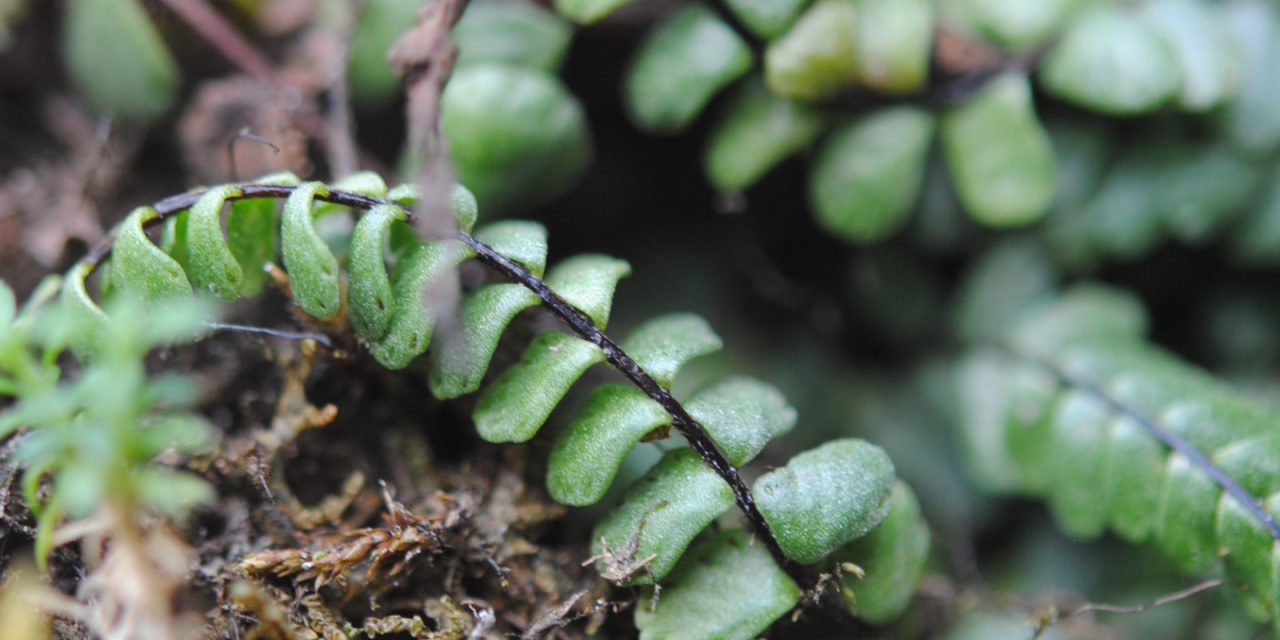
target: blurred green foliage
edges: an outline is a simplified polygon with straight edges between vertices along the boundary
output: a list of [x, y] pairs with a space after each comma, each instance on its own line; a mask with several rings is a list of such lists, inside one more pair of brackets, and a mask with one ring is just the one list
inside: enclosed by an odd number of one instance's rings
[[[761, 78], [772, 98], [748, 88], [718, 112], [705, 166], [712, 185], [727, 192], [744, 192], [790, 155], [814, 153], [812, 209], [822, 225], [839, 237], [860, 244], [881, 242], [904, 226], [909, 213], [929, 201], [923, 176], [935, 149], [944, 157], [958, 206], [981, 225], [1004, 228], [1036, 225], [1066, 267], [1085, 270], [1114, 255], [1133, 257], [1152, 248], [1167, 236], [1194, 243], [1239, 228], [1239, 259], [1257, 262], [1272, 254], [1270, 200], [1260, 188], [1277, 140], [1270, 78], [1280, 14], [1263, 0], [1154, 0], [1138, 3], [1080, 0], [1028, 3], [996, 0], [890, 3], [851, 0], [823, 0], [811, 3], [726, 2], [721, 8], [751, 30], [737, 37], [722, 16], [694, 4], [653, 28], [623, 81], [624, 100], [637, 127], [659, 134], [687, 128], [715, 95], [744, 74]], [[901, 106], [875, 106], [876, 99], [926, 102], [940, 115], [939, 144], [926, 129], [880, 150], [850, 141], [849, 121], [875, 123]], [[931, 59], [947, 64], [948, 51], [935, 49], [934, 28], [988, 48], [977, 67], [926, 74]], [[625, 3], [609, 2], [559, 8], [571, 19], [591, 22]], [[1098, 141], [1087, 148], [1072, 139], [1079, 133]], [[1177, 145], [1170, 147], [1127, 141], [1132, 137]], [[873, 96], [861, 108], [845, 96]], [[844, 166], [862, 178], [849, 179], [834, 168]], [[1130, 152], [1150, 155], [1136, 166]]]
[[[52, 531], [63, 517], [83, 518], [107, 504], [125, 515], [152, 511], [180, 519], [195, 505], [214, 496], [210, 487], [195, 476], [153, 464], [153, 459], [162, 452], [193, 453], [210, 443], [210, 424], [190, 409], [198, 397], [193, 381], [182, 375], [148, 375], [143, 359], [155, 347], [197, 337], [209, 310], [191, 301], [147, 306], [130, 296], [118, 296], [109, 307], [109, 320], [87, 326], [85, 316], [49, 300], [56, 286], [46, 287], [17, 314], [12, 290], [0, 282], [0, 395], [16, 401], [0, 418], [0, 438], [25, 426], [12, 459], [24, 468], [22, 486], [27, 504], [39, 513], [36, 554], [42, 564], [49, 553]], [[91, 335], [90, 356], [77, 376], [64, 381], [58, 361], [64, 348]], [[49, 493], [42, 492], [41, 482], [51, 479]]]
[[73, 0], [67, 3], [61, 42], [64, 62], [73, 82], [97, 108], [125, 120], [146, 122], [162, 116], [172, 105], [179, 89], [179, 71], [176, 63], [141, 4], [134, 0]]

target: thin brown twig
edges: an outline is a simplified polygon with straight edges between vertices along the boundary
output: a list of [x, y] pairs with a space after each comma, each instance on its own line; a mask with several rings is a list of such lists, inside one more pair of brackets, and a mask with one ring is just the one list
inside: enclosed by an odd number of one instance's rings
[[236, 143], [242, 140], [249, 140], [263, 144], [267, 146], [273, 150], [274, 154], [278, 155], [281, 151], [280, 147], [273, 143], [265, 137], [252, 133], [247, 126], [241, 128], [238, 132], [227, 141], [227, 158], [230, 175], [233, 181], [239, 181], [238, 169], [235, 157], [235, 147]]
[[1119, 605], [1107, 603], [1087, 602], [1071, 610], [1064, 613], [1045, 616], [1036, 626], [1031, 640], [1040, 639], [1046, 631], [1055, 624], [1085, 613], [1095, 611], [1120, 614], [1135, 614], [1168, 604], [1186, 599], [1208, 590], [1227, 584], [1227, 580], [1218, 578], [1203, 581], [1184, 589], [1163, 595], [1148, 601], [1134, 605]]
[[450, 36], [452, 27], [465, 10], [469, 0], [444, 0], [429, 4], [420, 11], [418, 22], [404, 33], [388, 53], [388, 63], [405, 78], [406, 90], [405, 118], [408, 131], [407, 146], [417, 168], [413, 181], [423, 195], [415, 210], [415, 225], [423, 239], [434, 240], [451, 237], [456, 229], [456, 222], [450, 213], [447, 200], [454, 178], [447, 146], [440, 129], [441, 97], [458, 55]]
[[404, 79], [406, 87], [406, 122], [408, 129], [408, 145], [411, 152], [417, 154], [420, 166], [425, 166], [430, 155], [439, 153], [440, 123], [440, 97], [458, 56], [451, 37], [451, 29], [466, 9], [469, 0], [443, 0], [429, 4], [420, 11], [417, 23], [403, 34], [392, 47], [388, 55], [388, 62]]
[[354, 130], [354, 122], [351, 115], [349, 89], [347, 81], [351, 39], [355, 30], [356, 17], [364, 4], [362, 0], [351, 0], [339, 3], [333, 21], [326, 34], [331, 41], [326, 69], [327, 106], [325, 141], [327, 158], [332, 176], [343, 177], [355, 172], [358, 166]]
[[165, 5], [231, 62], [244, 71], [270, 84], [275, 84], [275, 78], [270, 65], [259, 51], [245, 39], [219, 14], [210, 8], [204, 0], [161, 0]]
[[1111, 613], [1128, 614], [1139, 613], [1163, 605], [1185, 599], [1204, 591], [1226, 584], [1227, 580], [1218, 578], [1207, 580], [1182, 590], [1163, 595], [1147, 602], [1134, 605], [1120, 605], [1089, 602], [1060, 616], [1060, 619], [1082, 614], [1091, 611], [1099, 611]]
[[[457, 58], [457, 51], [452, 41], [451, 30], [466, 9], [469, 0], [441, 0], [429, 4], [420, 10], [417, 23], [406, 31], [392, 47], [388, 55], [388, 63], [404, 77], [406, 85], [405, 115], [408, 132], [408, 149], [416, 169], [413, 181], [421, 196], [415, 207], [414, 226], [420, 238], [427, 241], [436, 241], [454, 236], [459, 231], [456, 218], [451, 213], [449, 195], [456, 180], [447, 144], [440, 127], [442, 95]], [[458, 312], [462, 296], [460, 279], [456, 268], [450, 267], [432, 282], [425, 293], [422, 305], [436, 310], [436, 335], [445, 350], [461, 339]]]

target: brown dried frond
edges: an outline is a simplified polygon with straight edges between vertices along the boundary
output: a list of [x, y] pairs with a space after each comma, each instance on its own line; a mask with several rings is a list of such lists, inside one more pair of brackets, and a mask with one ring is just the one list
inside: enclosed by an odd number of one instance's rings
[[430, 565], [430, 559], [443, 553], [440, 522], [412, 514], [401, 504], [391, 501], [384, 517], [386, 527], [362, 528], [342, 534], [343, 541], [317, 551], [308, 551], [300, 549], [268, 550], [252, 554], [240, 562], [241, 570], [251, 575], [273, 574], [279, 577], [292, 577], [299, 581], [313, 580], [313, 590], [340, 579], [345, 583], [349, 583], [354, 569], [367, 563], [360, 590], [372, 596], [392, 587], [412, 572], [417, 563], [425, 561]]

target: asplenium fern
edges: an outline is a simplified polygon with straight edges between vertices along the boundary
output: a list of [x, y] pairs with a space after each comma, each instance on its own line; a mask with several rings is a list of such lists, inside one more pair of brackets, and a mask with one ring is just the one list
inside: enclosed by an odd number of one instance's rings
[[1059, 525], [1072, 536], [1095, 537], [1108, 528], [1130, 542], [1152, 541], [1184, 570], [1196, 574], [1219, 569], [1242, 590], [1249, 610], [1263, 620], [1280, 618], [1280, 531], [1274, 519], [1280, 487], [1280, 410], [1245, 395], [1145, 341], [1145, 315], [1134, 299], [1109, 289], [1084, 285], [1029, 309], [1011, 326], [1000, 343], [974, 350], [963, 362], [960, 376], [964, 435], [975, 466], [989, 488], [1026, 493], [1046, 498]]
[[[554, 264], [542, 277], [547, 253], [545, 231], [535, 223], [503, 221], [469, 233], [476, 218], [475, 201], [464, 188], [453, 192], [453, 211], [460, 229], [454, 238], [420, 242], [407, 223], [415, 193], [408, 188], [389, 189], [375, 174], [357, 174], [332, 187], [282, 174], [247, 184], [218, 186], [137, 209], [121, 223], [114, 239], [73, 268], [63, 288], [63, 303], [79, 317], [102, 323], [112, 322], [88, 293], [85, 280], [100, 262], [107, 291], [157, 300], [187, 297], [196, 291], [228, 300], [260, 290], [263, 264], [273, 258], [277, 236], [293, 299], [309, 315], [328, 321], [345, 319], [376, 360], [395, 370], [427, 353], [431, 392], [443, 399], [479, 391], [473, 416], [480, 437], [493, 442], [520, 442], [532, 439], [577, 379], [594, 364], [608, 361], [632, 383], [603, 385], [590, 396], [581, 415], [560, 435], [549, 462], [547, 486], [554, 499], [573, 505], [593, 504], [604, 495], [628, 452], [641, 441], [677, 430], [691, 446], [674, 449], [627, 490], [621, 504], [599, 523], [592, 537], [602, 575], [621, 584], [671, 586], [654, 611], [639, 607], [636, 620], [646, 637], [669, 637], [695, 625], [728, 637], [752, 637], [796, 605], [814, 577], [801, 564], [827, 571], [850, 561], [868, 568], [866, 583], [846, 585], [844, 599], [855, 613], [883, 622], [906, 607], [922, 568], [929, 537], [912, 492], [895, 479], [892, 463], [879, 448], [859, 440], [837, 440], [795, 457], [786, 466], [763, 475], [749, 489], [736, 470], [795, 424], [795, 412], [776, 389], [755, 379], [733, 378], [714, 383], [681, 404], [669, 391], [681, 367], [691, 358], [719, 349], [721, 341], [700, 317], [682, 313], [645, 323], [620, 345], [604, 334], [617, 281], [630, 271], [626, 262], [600, 255], [582, 255]], [[429, 291], [442, 274], [473, 257], [516, 281], [479, 286], [465, 295], [457, 312], [461, 337], [428, 352], [438, 313]], [[534, 338], [517, 364], [483, 384], [501, 335], [517, 314], [540, 303], [560, 317], [574, 332], [547, 331]], [[337, 210], [335, 205], [364, 210], [339, 258], [315, 229], [315, 219]], [[704, 529], [736, 504], [745, 513], [757, 540], [750, 543], [744, 532], [723, 532], [686, 551]], [[144, 226], [162, 222], [167, 226], [160, 247], [147, 237]], [[724, 586], [712, 593], [693, 586], [711, 581]], [[225, 236], [219, 216], [229, 206]], [[273, 200], [286, 200], [277, 218]]]
[[[720, 94], [730, 94], [713, 118], [702, 164], [712, 185], [728, 194], [746, 191], [789, 156], [809, 155], [807, 198], [818, 223], [833, 235], [858, 244], [876, 243], [903, 229], [916, 209], [954, 230], [967, 230], [961, 211], [983, 226], [1003, 228], [1039, 225], [1057, 260], [1076, 269], [1113, 257], [1134, 257], [1169, 239], [1193, 243], [1227, 231], [1237, 258], [1250, 263], [1273, 263], [1280, 229], [1273, 165], [1280, 138], [1274, 77], [1280, 12], [1266, 0], [1147, 0], [1129, 3], [1001, 0], [799, 1], [716, 0], [681, 5], [662, 18], [639, 45], [622, 82], [625, 104], [636, 127], [655, 134], [680, 133], [699, 120]], [[629, 0], [574, 0], [555, 3], [565, 18], [588, 26], [627, 4]], [[1158, 112], [1166, 117], [1139, 123], [1111, 119]]]

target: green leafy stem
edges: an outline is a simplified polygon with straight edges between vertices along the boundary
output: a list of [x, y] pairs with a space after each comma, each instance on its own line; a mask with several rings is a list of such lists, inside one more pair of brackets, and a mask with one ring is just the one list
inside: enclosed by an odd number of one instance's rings
[[[637, 623], [649, 638], [678, 634], [699, 623], [708, 635], [757, 633], [792, 607], [817, 579], [806, 566], [822, 561], [860, 563], [868, 576], [842, 592], [854, 612], [871, 621], [885, 621], [905, 607], [923, 568], [929, 537], [913, 493], [894, 478], [893, 465], [881, 449], [857, 439], [836, 440], [794, 457], [786, 466], [762, 475], [750, 489], [736, 470], [795, 424], [795, 411], [774, 387], [739, 376], [710, 385], [682, 405], [668, 390], [685, 360], [719, 349], [721, 341], [700, 317], [679, 313], [649, 320], [620, 345], [604, 333], [616, 281], [630, 270], [626, 262], [594, 254], [568, 258], [542, 274], [547, 252], [544, 229], [535, 223], [503, 220], [471, 233], [476, 216], [475, 200], [459, 186], [451, 197], [459, 228], [450, 239], [422, 243], [411, 228], [413, 188], [389, 189], [375, 174], [357, 174], [331, 187], [284, 174], [175, 196], [133, 211], [114, 233], [73, 268], [63, 287], [64, 303], [89, 318], [103, 315], [87, 292], [86, 277], [101, 265], [100, 287], [158, 298], [201, 291], [226, 300], [261, 289], [264, 262], [275, 259], [276, 232], [293, 299], [306, 313], [322, 320], [338, 319], [344, 307], [339, 264], [329, 244], [345, 243], [347, 321], [382, 365], [397, 370], [427, 351], [435, 321], [431, 286], [460, 261], [472, 256], [515, 282], [483, 285], [467, 293], [459, 308], [461, 337], [433, 348], [428, 378], [432, 393], [443, 400], [479, 390], [474, 416], [479, 435], [490, 442], [522, 442], [534, 437], [575, 380], [596, 362], [607, 361], [631, 382], [595, 388], [580, 415], [560, 434], [551, 455], [546, 486], [554, 499], [566, 504], [587, 506], [602, 499], [629, 451], [641, 441], [663, 436], [671, 426], [691, 445], [668, 451], [597, 526], [593, 545], [601, 575], [620, 584], [654, 584], [668, 576], [689, 594], [663, 598], [655, 612], [637, 612]], [[551, 330], [534, 337], [520, 361], [480, 389], [500, 335], [519, 312], [540, 304], [564, 321], [579, 338]], [[699, 533], [736, 503], [762, 545], [747, 544], [742, 532], [720, 532], [687, 555], [685, 551]], [[344, 208], [365, 211], [346, 238], [325, 240], [314, 219]], [[707, 580], [735, 580], [740, 592], [708, 605], [702, 591], [691, 586]], [[733, 596], [738, 608], [708, 619], [705, 607], [721, 608]], [[159, 246], [148, 238], [145, 227], [165, 224]], [[721, 559], [717, 565], [696, 560], [709, 555]], [[220, 213], [229, 204], [225, 236]], [[286, 200], [278, 221], [274, 202]], [[395, 258], [388, 275], [387, 251]]]
[[[458, 230], [455, 238], [474, 251], [479, 260], [535, 293], [544, 305], [584, 339], [600, 348], [609, 362], [671, 415], [672, 424], [698, 454], [733, 490], [736, 502], [779, 565], [790, 572], [795, 572], [795, 565], [784, 554], [768, 524], [760, 513], [750, 489], [701, 424], [691, 416], [675, 398], [601, 330], [587, 314], [569, 303], [529, 270], [480, 241], [465, 230]], [[298, 188], [288, 185], [244, 184], [198, 193], [181, 194], [158, 202], [153, 209], [155, 216], [147, 216], [145, 224], [156, 224], [171, 216], [190, 210], [211, 192], [219, 196], [216, 211], [220, 211], [222, 202], [263, 198], [290, 198]], [[368, 210], [378, 207], [396, 206], [406, 219], [412, 219], [413, 211], [401, 202], [376, 198], [354, 192], [323, 189], [314, 192], [315, 199], [338, 205]], [[83, 265], [96, 265], [109, 255], [115, 236], [106, 239], [100, 247], [82, 261]], [[801, 584], [805, 583], [797, 573], [794, 577]]]

